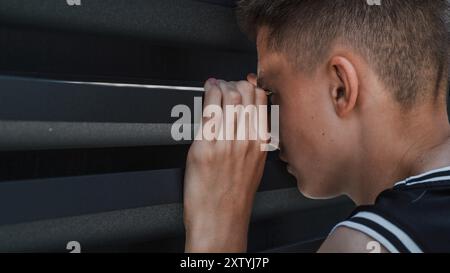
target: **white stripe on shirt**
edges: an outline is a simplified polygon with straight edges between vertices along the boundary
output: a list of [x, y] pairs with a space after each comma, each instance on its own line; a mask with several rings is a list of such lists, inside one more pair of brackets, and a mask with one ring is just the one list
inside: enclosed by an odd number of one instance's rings
[[413, 241], [409, 235], [392, 223], [386, 219], [376, 214], [371, 212], [367, 212], [363, 211], [358, 213], [352, 217], [358, 217], [366, 219], [371, 221], [381, 226], [394, 235], [410, 252], [415, 253], [421, 253], [423, 252], [417, 244]]
[[418, 175], [409, 177], [406, 179], [396, 183], [395, 184], [394, 186], [396, 186], [400, 185], [405, 184], [409, 181], [414, 179], [429, 175], [434, 173], [446, 171], [450, 171], [450, 166], [446, 167], [445, 167], [437, 169], [432, 170]]
[[374, 230], [364, 225], [357, 223], [349, 221], [345, 221], [336, 225], [331, 232], [332, 233], [339, 227], [344, 226], [361, 232], [367, 235], [375, 240], [382, 245], [391, 253], [399, 253], [395, 246], [390, 243], [386, 238]]

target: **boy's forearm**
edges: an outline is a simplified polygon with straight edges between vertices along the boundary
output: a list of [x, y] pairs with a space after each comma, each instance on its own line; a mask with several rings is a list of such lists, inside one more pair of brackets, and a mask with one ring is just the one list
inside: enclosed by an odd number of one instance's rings
[[[255, 194], [259, 186], [263, 173], [267, 152], [261, 149], [261, 145], [266, 144], [266, 140], [262, 139], [242, 141], [236, 139], [232, 140], [204, 140], [195, 140], [189, 151], [187, 161], [184, 183], [184, 220], [186, 231], [186, 252], [245, 252], [247, 245], [247, 237], [249, 222]], [[248, 82], [227, 82], [210, 79], [205, 85], [205, 107], [222, 103], [222, 110], [241, 101], [260, 106], [267, 105], [267, 98], [266, 93]], [[245, 115], [234, 115], [235, 122], [221, 120], [222, 126], [244, 123]], [[247, 126], [245, 135], [251, 135], [253, 127]], [[262, 119], [262, 123], [267, 123], [267, 119]], [[227, 117], [226, 113], [218, 117]]]

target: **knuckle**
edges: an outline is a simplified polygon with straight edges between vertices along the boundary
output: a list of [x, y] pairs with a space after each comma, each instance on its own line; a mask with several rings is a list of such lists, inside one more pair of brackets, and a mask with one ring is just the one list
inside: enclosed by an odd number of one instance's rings
[[240, 81], [236, 83], [237, 88], [241, 91], [246, 92], [251, 92], [254, 88], [254, 87], [250, 82], [246, 81]]
[[202, 158], [203, 162], [208, 163], [213, 163], [217, 157], [214, 151], [214, 149], [205, 149], [202, 154]]
[[205, 91], [205, 95], [212, 96], [221, 96], [221, 94], [220, 90], [216, 87], [215, 86], [210, 88], [206, 90]]
[[241, 96], [239, 92], [234, 91], [230, 91], [229, 93], [228, 91], [228, 95], [231, 103], [235, 104], [239, 104], [241, 101]]
[[193, 142], [195, 143], [190, 147], [187, 158], [189, 162], [193, 162], [195, 163], [199, 161], [200, 158], [201, 160], [200, 151], [199, 147], [200, 148], [197, 143]]
[[242, 81], [237, 84], [239, 91], [242, 95], [243, 96], [243, 100], [249, 102], [253, 102], [255, 97], [255, 88], [253, 85], [246, 81]]
[[195, 163], [203, 164], [207, 163], [211, 163], [214, 159], [216, 157], [214, 153], [214, 149], [208, 149], [202, 145], [202, 141], [199, 141], [199, 142], [192, 145], [190, 151], [189, 149], [188, 157], [188, 161]]
[[220, 92], [220, 90], [216, 88], [212, 89], [211, 89], [205, 92], [205, 99], [220, 98], [222, 97], [222, 92]]

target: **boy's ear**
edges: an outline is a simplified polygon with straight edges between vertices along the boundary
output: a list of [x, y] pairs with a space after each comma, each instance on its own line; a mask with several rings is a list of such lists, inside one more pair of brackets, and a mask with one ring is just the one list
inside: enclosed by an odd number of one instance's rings
[[344, 117], [349, 113], [356, 107], [356, 103], [359, 93], [359, 80], [356, 71], [355, 67], [347, 58], [340, 56], [335, 56], [330, 60], [329, 67], [329, 72], [331, 73], [332, 83], [330, 93], [337, 116]]

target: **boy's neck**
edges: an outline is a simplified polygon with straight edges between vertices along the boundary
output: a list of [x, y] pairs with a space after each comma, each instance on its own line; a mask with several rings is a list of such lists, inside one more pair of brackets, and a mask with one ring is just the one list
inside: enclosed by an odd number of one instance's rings
[[439, 118], [435, 115], [427, 121], [419, 122], [404, 131], [403, 138], [387, 140], [385, 151], [389, 151], [384, 160], [375, 161], [372, 165], [367, 167], [356, 185], [354, 185], [355, 191], [349, 196], [354, 200], [357, 205], [362, 205], [373, 204], [376, 198], [381, 192], [394, 186], [394, 184], [411, 176], [417, 175], [435, 169], [450, 166], [450, 125], [446, 115]]

